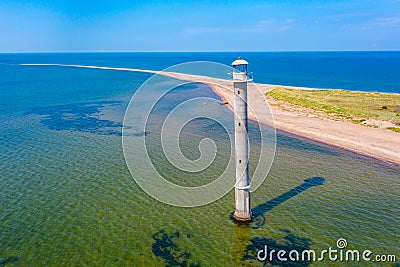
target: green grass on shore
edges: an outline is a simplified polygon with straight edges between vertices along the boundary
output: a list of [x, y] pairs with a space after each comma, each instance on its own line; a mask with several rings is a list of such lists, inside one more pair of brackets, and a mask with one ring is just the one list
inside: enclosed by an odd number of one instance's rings
[[[277, 87], [265, 94], [277, 100], [285, 101], [290, 104], [319, 111], [323, 111], [329, 115], [349, 120], [355, 123], [361, 123], [369, 119], [389, 120], [400, 127], [400, 94], [394, 94], [371, 92], [358, 92], [342, 90], [304, 90], [281, 87]], [[400, 128], [392, 127], [390, 130], [398, 131]]]

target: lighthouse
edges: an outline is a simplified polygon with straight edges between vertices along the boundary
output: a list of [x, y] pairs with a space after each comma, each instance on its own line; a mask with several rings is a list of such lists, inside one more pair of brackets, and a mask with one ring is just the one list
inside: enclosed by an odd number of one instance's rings
[[248, 174], [248, 128], [247, 124], [248, 122], [247, 94], [247, 87], [248, 81], [251, 81], [251, 73], [247, 72], [248, 62], [239, 57], [232, 64], [233, 70], [232, 74], [234, 91], [234, 110], [235, 118], [234, 116], [235, 130], [235, 160], [236, 172], [235, 195], [235, 211], [233, 216], [235, 220], [247, 222], [252, 220], [252, 216], [250, 206], [250, 186]]

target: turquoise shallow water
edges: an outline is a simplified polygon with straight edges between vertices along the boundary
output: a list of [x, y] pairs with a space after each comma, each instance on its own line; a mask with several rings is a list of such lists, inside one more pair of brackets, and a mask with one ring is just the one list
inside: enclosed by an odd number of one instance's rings
[[[233, 210], [233, 191], [212, 204], [195, 208], [178, 208], [161, 203], [146, 195], [133, 180], [125, 164], [120, 135], [123, 115], [130, 97], [149, 75], [110, 71], [49, 67], [29, 67], [1, 65], [0, 117], [2, 126], [0, 130], [0, 189], [0, 266], [174, 266], [178, 265], [225, 266], [263, 266], [253, 257], [258, 248], [266, 244], [274, 248], [322, 250], [335, 245], [338, 238], [345, 238], [351, 249], [368, 249], [377, 254], [399, 254], [400, 167], [336, 149], [278, 132], [277, 152], [271, 171], [264, 183], [252, 196], [252, 205], [256, 218], [250, 225], [237, 225], [228, 217]], [[198, 142], [202, 138], [210, 135], [222, 145], [226, 142], [224, 130], [206, 120], [198, 120], [187, 126], [182, 136], [183, 151], [189, 158], [198, 156]], [[210, 174], [194, 177], [177, 173], [161, 161], [158, 167], [177, 182], [189, 185], [200, 185], [210, 178]], [[187, 96], [205, 95], [217, 98], [209, 88], [199, 84], [193, 84], [180, 89], [179, 94], [183, 99]], [[228, 151], [220, 145], [219, 159], [213, 167], [216, 172], [226, 164]], [[325, 261], [312, 266], [350, 266], [346, 263]], [[391, 264], [363, 263], [351, 266], [395, 266]], [[156, 157], [160, 152], [156, 142], [150, 148]], [[156, 117], [169, 106], [166, 102]], [[149, 137], [156, 136], [157, 128], [153, 130]]]

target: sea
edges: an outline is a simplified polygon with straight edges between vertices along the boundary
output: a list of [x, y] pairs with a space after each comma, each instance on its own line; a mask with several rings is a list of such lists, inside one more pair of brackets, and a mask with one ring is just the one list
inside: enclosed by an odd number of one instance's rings
[[[195, 61], [208, 61], [228, 65], [239, 56], [247, 60], [255, 82], [292, 86], [400, 93], [400, 52], [298, 52], [188, 53], [58, 53], [0, 54], [0, 266], [399, 266], [388, 260], [392, 254], [400, 261], [400, 166], [336, 148], [284, 132], [276, 131], [276, 148], [270, 171], [264, 174], [264, 183], [250, 195], [254, 218], [250, 224], [236, 223], [231, 217], [234, 210], [234, 189], [212, 203], [195, 207], [180, 207], [167, 204], [152, 197], [131, 177], [136, 173], [147, 173], [149, 166], [138, 164], [128, 167], [122, 141], [124, 116], [131, 99], [152, 74], [117, 70], [91, 69], [51, 65], [45, 66], [29, 66], [20, 64], [60, 64], [161, 70], [177, 64]], [[215, 105], [205, 107], [233, 124], [233, 114], [209, 87], [200, 83], [189, 83], [171, 91], [156, 103], [151, 115], [152, 123], [147, 131], [134, 133], [131, 137], [147, 139], [148, 153], [155, 168], [168, 180], [184, 186], [201, 186], [217, 178], [232, 157], [229, 134], [218, 122], [196, 117], [182, 129], [179, 142], [183, 155], [192, 161], [200, 158], [203, 152], [200, 145], [203, 140], [213, 140], [218, 152], [213, 163], [197, 173], [177, 170], [165, 155], [160, 142], [163, 122], [185, 100], [204, 97], [215, 100]], [[275, 257], [261, 261], [256, 255], [266, 248], [270, 251], [316, 251], [316, 260], [304, 259], [282, 261]], [[250, 149], [250, 174], [254, 173], [253, 157], [258, 157], [259, 125], [249, 123]], [[346, 250], [360, 250], [360, 260], [346, 261]], [[330, 249], [337, 250], [336, 259], [320, 258], [321, 252]], [[362, 251], [371, 250], [370, 261], [362, 260]], [[144, 155], [131, 153], [129, 160], [143, 159]], [[389, 262], [377, 262], [375, 255], [384, 256]]]

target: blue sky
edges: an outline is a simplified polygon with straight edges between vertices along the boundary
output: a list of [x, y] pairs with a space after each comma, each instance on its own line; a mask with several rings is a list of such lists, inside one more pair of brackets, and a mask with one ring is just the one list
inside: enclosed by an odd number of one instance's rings
[[0, 0], [0, 52], [95, 51], [292, 51], [315, 50], [400, 50], [400, 0], [331, 0], [319, 1], [314, 0], [302, 1], [298, 0], [242, 1], [170, 1], [126, 1], [122, 0], [106, 1], [43, 0], [35, 1], [22, 0], [16, 1]]

